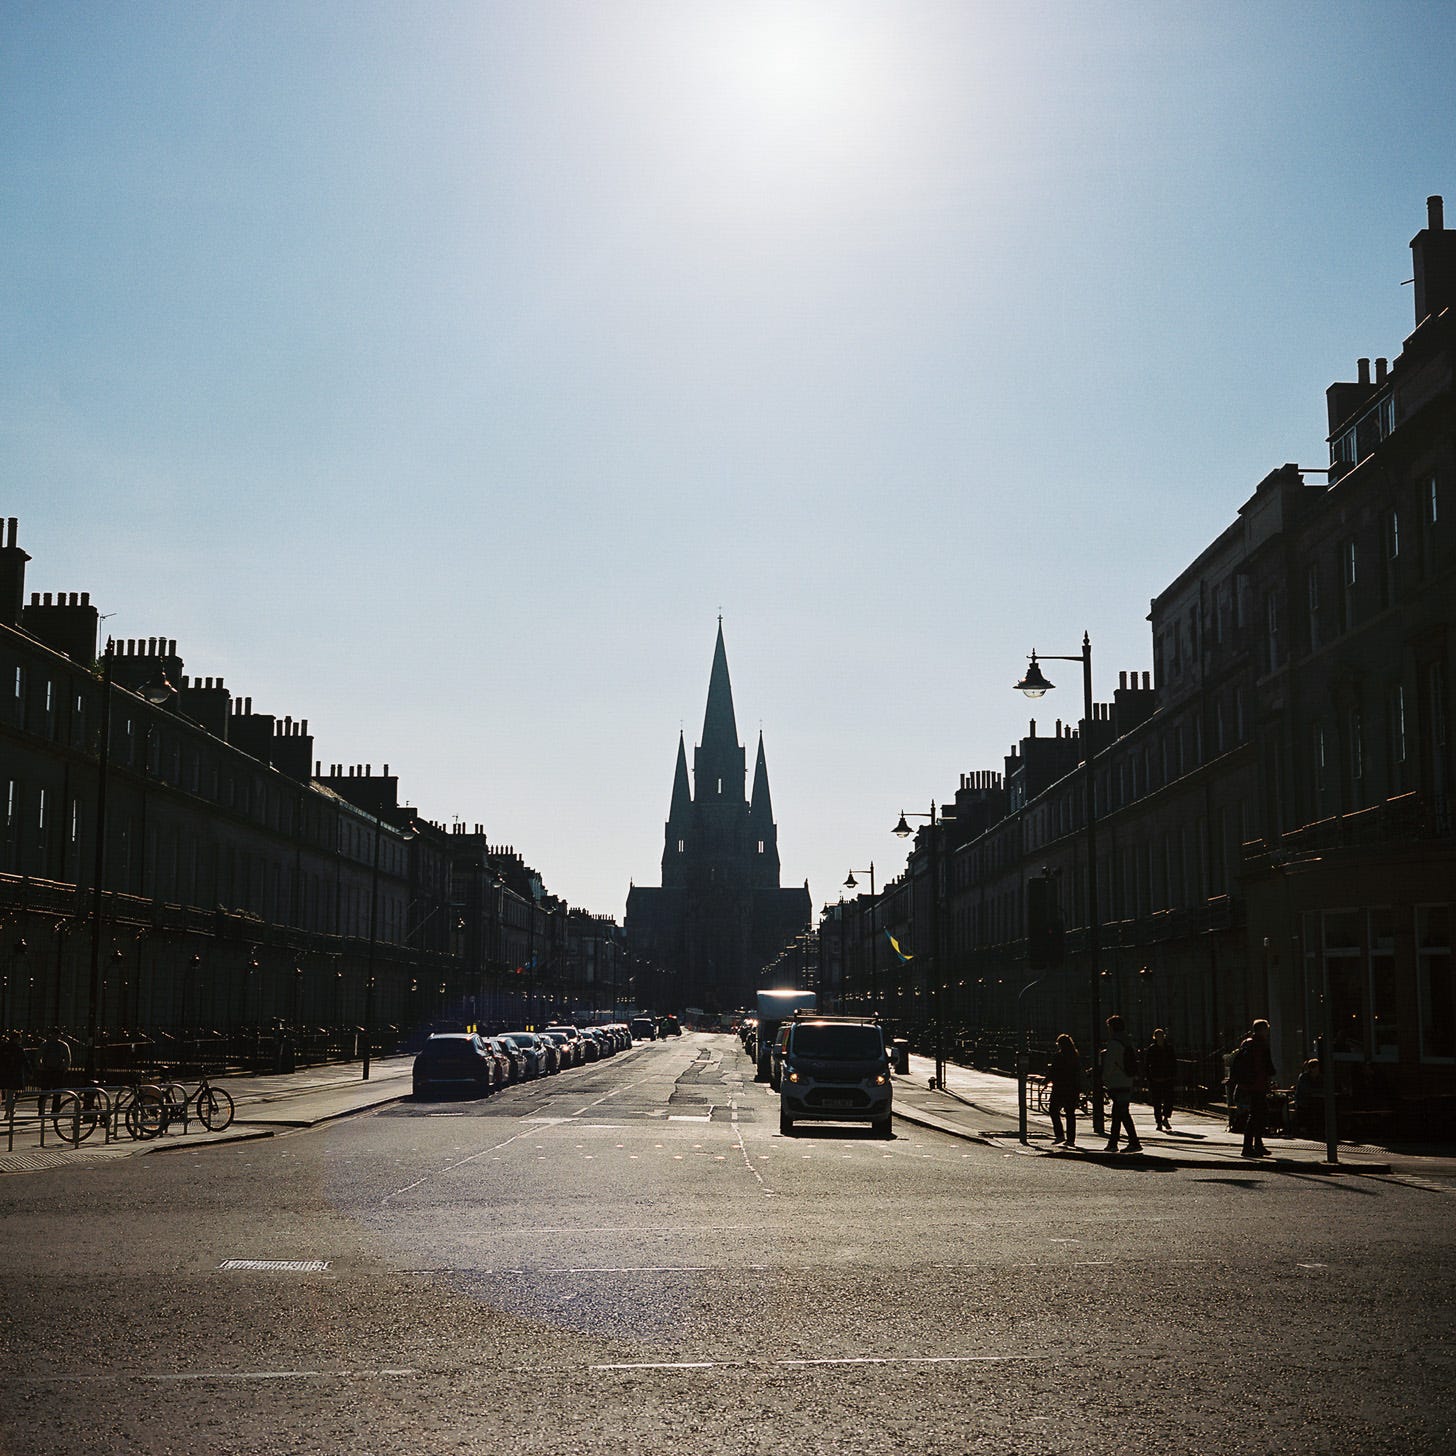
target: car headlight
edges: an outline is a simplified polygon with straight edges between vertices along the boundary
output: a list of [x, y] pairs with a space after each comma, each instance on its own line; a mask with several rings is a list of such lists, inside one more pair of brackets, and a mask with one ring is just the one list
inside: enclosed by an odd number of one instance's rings
[[888, 1079], [885, 1074], [881, 1073], [876, 1075], [875, 1080], [875, 1085], [880, 1086], [887, 1085]]
[[798, 1083], [800, 1080], [800, 1074], [796, 1071], [791, 1071], [788, 1073], [787, 1080], [793, 1083]]

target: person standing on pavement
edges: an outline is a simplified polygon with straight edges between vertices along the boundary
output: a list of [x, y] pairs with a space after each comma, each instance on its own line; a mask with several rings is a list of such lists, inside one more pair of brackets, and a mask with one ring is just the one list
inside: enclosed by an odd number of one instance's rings
[[1050, 1086], [1049, 1109], [1054, 1132], [1053, 1143], [1074, 1147], [1076, 1138], [1076, 1123], [1081, 1071], [1079, 1054], [1071, 1035], [1064, 1033], [1057, 1037], [1055, 1050], [1048, 1068], [1048, 1078]]
[[1155, 1124], [1160, 1131], [1172, 1131], [1170, 1121], [1177, 1075], [1176, 1055], [1163, 1027], [1153, 1032], [1153, 1040], [1145, 1050], [1143, 1069], [1149, 1096], [1155, 1115]]
[[1118, 1013], [1107, 1017], [1108, 1041], [1102, 1055], [1103, 1085], [1110, 1098], [1112, 1112], [1106, 1152], [1118, 1152], [1119, 1131], [1126, 1130], [1125, 1151], [1141, 1152], [1141, 1144], [1130, 1114], [1130, 1105], [1134, 1084], [1133, 1061], [1125, 1035], [1123, 1019]]
[[1242, 1157], [1269, 1157], [1263, 1139], [1267, 1115], [1266, 1098], [1276, 1070], [1269, 1045], [1270, 1025], [1266, 1019], [1257, 1019], [1252, 1024], [1251, 1031], [1232, 1056], [1229, 1067], [1230, 1081], [1248, 1100], [1248, 1112], [1245, 1124]]

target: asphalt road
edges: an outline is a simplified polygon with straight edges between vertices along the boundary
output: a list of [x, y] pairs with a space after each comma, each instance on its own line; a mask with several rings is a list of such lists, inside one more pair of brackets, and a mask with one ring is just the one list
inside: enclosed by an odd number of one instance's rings
[[889, 1143], [852, 1128], [779, 1136], [775, 1103], [732, 1038], [688, 1035], [479, 1102], [402, 1104], [287, 1137], [90, 1164], [0, 1181], [5, 1281], [0, 1453], [128, 1453], [747, 1452], [1447, 1452], [1456, 1408], [1452, 1223], [1456, 1185], [1439, 1177], [1280, 1176], [1259, 1170], [1149, 1172], [1024, 1155], [903, 1126]]

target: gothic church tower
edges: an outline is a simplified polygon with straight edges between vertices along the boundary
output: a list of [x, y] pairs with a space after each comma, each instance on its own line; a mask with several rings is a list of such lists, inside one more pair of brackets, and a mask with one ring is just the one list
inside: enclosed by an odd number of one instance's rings
[[746, 756], [738, 737], [730, 679], [720, 618], [701, 739], [694, 751], [691, 784], [685, 738], [680, 734], [670, 807], [665, 831], [660, 888], [632, 886], [627, 903], [626, 929], [631, 953], [650, 959], [662, 974], [660, 995], [670, 1003], [657, 1010], [697, 1007], [715, 1012], [751, 1005], [760, 970], [791, 937], [807, 926], [811, 908], [808, 889], [783, 889], [763, 741], [760, 732], [751, 793], [747, 789]]

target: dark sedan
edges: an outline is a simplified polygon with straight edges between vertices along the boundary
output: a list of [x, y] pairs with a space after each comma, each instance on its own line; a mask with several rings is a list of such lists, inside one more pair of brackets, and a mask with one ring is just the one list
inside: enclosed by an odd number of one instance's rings
[[497, 1086], [498, 1072], [495, 1054], [484, 1039], [471, 1033], [437, 1033], [431, 1035], [415, 1059], [413, 1067], [413, 1093], [416, 1098], [453, 1093], [481, 1097], [489, 1095]]

